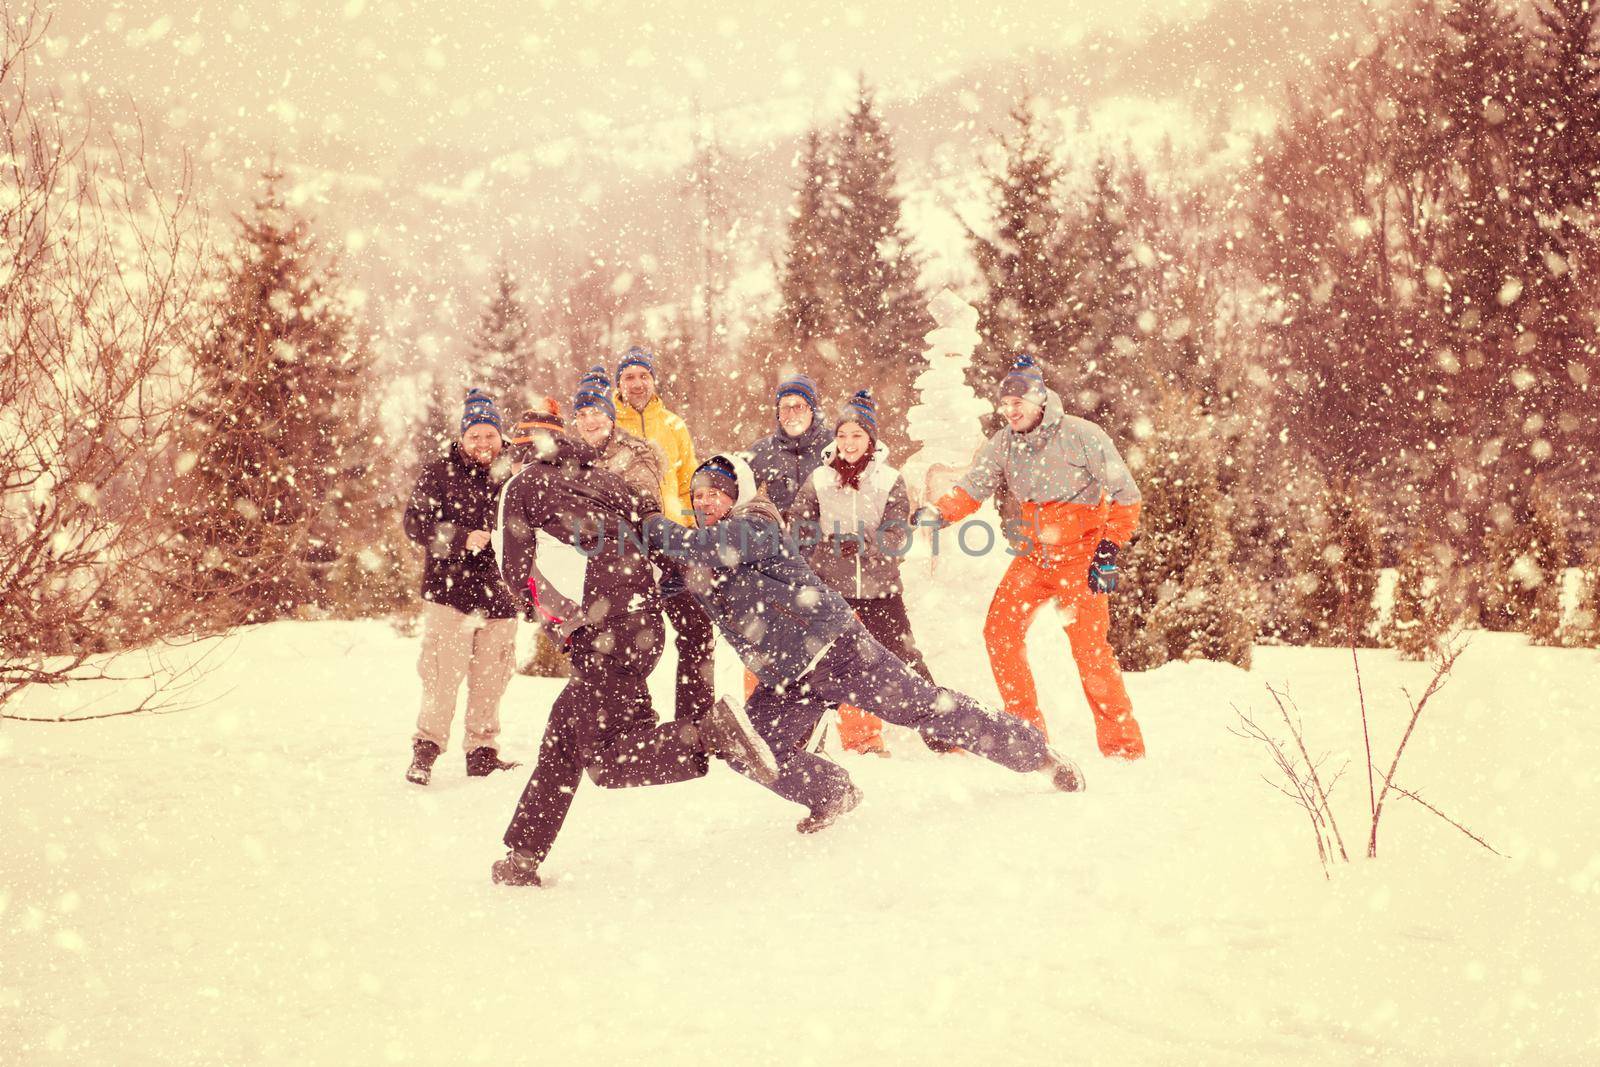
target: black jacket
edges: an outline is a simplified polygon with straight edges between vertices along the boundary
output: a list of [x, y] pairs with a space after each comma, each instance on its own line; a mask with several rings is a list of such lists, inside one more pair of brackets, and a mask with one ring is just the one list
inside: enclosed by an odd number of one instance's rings
[[426, 550], [421, 598], [467, 613], [478, 613], [492, 619], [514, 618], [518, 611], [501, 578], [492, 545], [473, 553], [467, 550], [467, 536], [474, 530], [494, 531], [496, 501], [504, 479], [496, 478], [492, 469], [472, 462], [461, 452], [458, 444], [452, 444], [446, 455], [425, 465], [412, 493], [403, 521], [407, 536]]
[[[629, 486], [621, 476], [606, 468], [600, 453], [579, 441], [555, 436], [552, 447], [508, 480], [501, 494], [497, 539], [505, 584], [514, 591], [519, 605], [532, 610], [529, 579], [544, 588], [540, 600], [552, 614], [564, 616], [570, 609], [564, 602], [558, 610], [545, 601], [570, 601], [580, 605], [587, 626], [608, 627], [608, 616], [642, 611], [660, 613], [660, 600], [654, 571], [637, 530], [645, 514], [660, 511], [660, 499]], [[634, 532], [632, 539], [618, 535], [620, 526]]]

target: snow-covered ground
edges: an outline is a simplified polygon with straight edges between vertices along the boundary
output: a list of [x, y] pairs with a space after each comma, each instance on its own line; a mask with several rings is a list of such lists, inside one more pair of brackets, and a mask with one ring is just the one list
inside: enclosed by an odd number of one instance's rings
[[[466, 780], [457, 742], [425, 790], [402, 781], [417, 698], [415, 643], [384, 623], [278, 623], [231, 637], [191, 711], [69, 725], [6, 724], [0, 731], [0, 1064], [677, 1063], [1442, 1062], [1594, 1063], [1600, 1058], [1600, 776], [1594, 711], [1600, 656], [1479, 633], [1414, 738], [1399, 778], [1508, 856], [1497, 858], [1408, 800], [1391, 803], [1375, 863], [1359, 858], [1324, 881], [1303, 816], [1263, 782], [1264, 753], [1228, 733], [1236, 705], [1267, 713], [1267, 682], [1290, 685], [1313, 743], [1337, 764], [1361, 748], [1349, 652], [1260, 648], [1253, 672], [1197, 662], [1128, 678], [1152, 757], [1131, 767], [1099, 760], [1063, 639], [1046, 611], [1031, 639], [1059, 747], [1081, 756], [1090, 791], [1070, 797], [965, 756], [935, 757], [896, 734], [894, 758], [845, 757], [868, 802], [826, 834], [804, 839], [792, 829], [800, 811], [717, 766], [703, 782], [622, 793], [585, 787], [539, 891], [496, 888], [487, 879], [524, 772]], [[979, 629], [984, 598], [954, 567], [912, 606], [939, 679], [993, 699]], [[1382, 762], [1428, 669], [1367, 651], [1361, 661]], [[504, 703], [504, 751], [530, 760], [556, 683], [517, 677]], [[1356, 761], [1334, 794], [1347, 846], [1361, 854], [1367, 791]], [[15, 713], [58, 714], [98, 695], [33, 693]]]

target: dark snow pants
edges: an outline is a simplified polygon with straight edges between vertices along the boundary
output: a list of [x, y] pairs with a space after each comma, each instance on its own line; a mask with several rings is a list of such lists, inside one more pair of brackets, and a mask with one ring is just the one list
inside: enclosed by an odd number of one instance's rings
[[745, 709], [752, 723], [772, 750], [781, 771], [772, 791], [813, 810], [845, 793], [851, 785], [848, 774], [838, 764], [806, 751], [805, 746], [820, 717], [838, 704], [851, 704], [886, 721], [915, 729], [924, 736], [966, 750], [1021, 773], [1038, 770], [1046, 760], [1046, 740], [1037, 728], [1013, 716], [990, 711], [965, 694], [937, 687], [925, 680], [876, 640], [859, 621], [853, 621], [810, 670], [798, 679], [773, 685], [763, 682], [754, 690]]
[[572, 677], [553, 703], [536, 765], [503, 839], [509, 847], [535, 854], [541, 863], [555, 842], [585, 772], [602, 788], [621, 788], [680, 782], [705, 776], [709, 767], [707, 755], [681, 735], [695, 733], [674, 722], [660, 723], [652, 707], [646, 680], [662, 655], [664, 628], [659, 610], [613, 616], [603, 628], [585, 627], [573, 635], [571, 653]]
[[714, 626], [696, 597], [688, 595], [666, 597], [664, 604], [666, 614], [676, 632], [676, 648], [677, 656], [674, 718], [679, 721], [700, 722], [710, 712], [714, 702], [713, 666]]
[[915, 643], [908, 614], [902, 594], [896, 594], [886, 597], [864, 598], [844, 598], [870, 634], [926, 681], [933, 683], [932, 675]]

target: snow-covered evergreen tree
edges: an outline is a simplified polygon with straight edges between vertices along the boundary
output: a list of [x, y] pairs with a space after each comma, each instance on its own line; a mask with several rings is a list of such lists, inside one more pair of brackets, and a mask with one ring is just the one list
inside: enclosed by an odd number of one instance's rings
[[1124, 391], [1141, 386], [1147, 377], [1140, 359], [1139, 318], [1142, 308], [1139, 279], [1141, 254], [1150, 266], [1148, 247], [1130, 227], [1127, 202], [1112, 160], [1103, 157], [1095, 162], [1084, 210], [1068, 240], [1068, 254], [1075, 266], [1071, 286], [1078, 321], [1072, 335], [1077, 355], [1069, 407], [1115, 431], [1129, 424], [1126, 415], [1132, 405], [1123, 402]]
[[473, 332], [465, 362], [462, 389], [476, 387], [487, 391], [506, 412], [520, 411], [539, 375], [535, 357], [535, 335], [530, 315], [520, 296], [520, 287], [508, 265], [502, 262], [495, 269], [492, 291]]
[[1118, 559], [1122, 577], [1112, 601], [1111, 643], [1124, 669], [1146, 671], [1174, 659], [1209, 659], [1249, 667], [1256, 628], [1257, 608], [1251, 583], [1230, 567], [1231, 539], [1217, 478], [1218, 454], [1191, 399], [1172, 397], [1160, 407], [1153, 435], [1127, 456], [1143, 498], [1138, 535]]
[[1485, 540], [1482, 561], [1478, 568], [1479, 622], [1485, 629], [1526, 633], [1537, 642], [1554, 643], [1561, 624], [1561, 587], [1567, 544], [1558, 502], [1542, 480], [1536, 480], [1524, 498], [1501, 505], [1493, 515], [1500, 521]]
[[1401, 560], [1395, 590], [1393, 611], [1382, 633], [1382, 645], [1397, 650], [1402, 659], [1417, 661], [1427, 660], [1434, 654], [1459, 618], [1461, 608], [1448, 579], [1454, 554], [1448, 547], [1431, 544], [1419, 536], [1412, 541]]
[[1030, 100], [1024, 100], [1011, 110], [1012, 130], [1000, 139], [1006, 155], [1002, 171], [987, 177], [994, 214], [991, 234], [967, 230], [985, 289], [979, 308], [981, 341], [968, 375], [978, 396], [991, 396], [1019, 353], [1032, 352], [1048, 368], [1077, 366], [1071, 343], [1076, 316], [1072, 269], [1063, 259], [1066, 221], [1058, 187], [1064, 173], [1047, 140], [1046, 130]]
[[227, 622], [257, 622], [291, 614], [301, 606], [326, 601], [321, 581], [328, 565], [355, 548], [344, 539], [372, 499], [368, 471], [375, 449], [370, 352], [346, 306], [336, 277], [304, 220], [287, 205], [280, 170], [263, 174], [263, 192], [240, 220], [240, 236], [226, 266], [211, 328], [194, 356], [195, 382], [180, 440], [174, 503], [196, 595], [209, 597]]
[[842, 360], [857, 388], [870, 387], [878, 403], [880, 435], [893, 454], [904, 454], [909, 446], [904, 415], [915, 400], [912, 383], [923, 368], [923, 336], [931, 327], [919, 281], [919, 260], [902, 219], [897, 167], [892, 140], [877, 110], [873, 92], [862, 79], [855, 102], [838, 136], [835, 178], [835, 208], [838, 214], [830, 250], [843, 315], [838, 340]]
[[1327, 483], [1319, 498], [1309, 503], [1302, 514], [1306, 525], [1294, 535], [1291, 550], [1295, 610], [1285, 634], [1293, 643], [1323, 646], [1368, 645], [1376, 618], [1375, 597], [1378, 579], [1378, 533], [1376, 519], [1361, 487], [1352, 478], [1339, 478]]

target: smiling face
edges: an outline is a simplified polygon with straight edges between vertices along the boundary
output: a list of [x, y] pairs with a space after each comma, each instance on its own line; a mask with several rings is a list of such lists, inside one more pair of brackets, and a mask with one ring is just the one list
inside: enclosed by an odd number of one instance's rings
[[615, 424], [602, 407], [592, 404], [579, 409], [573, 416], [573, 423], [582, 439], [592, 447], [600, 447], [609, 437]]
[[639, 366], [630, 366], [621, 373], [618, 380], [618, 386], [626, 402], [637, 411], [642, 411], [656, 395], [656, 383], [653, 375], [646, 368]]
[[856, 462], [866, 454], [872, 443], [872, 437], [855, 421], [847, 421], [840, 424], [835, 437], [838, 453], [848, 462]]
[[460, 441], [462, 452], [473, 462], [483, 466], [490, 466], [501, 452], [503, 443], [500, 431], [490, 424], [484, 423], [475, 423], [463, 434]]
[[725, 519], [733, 508], [734, 500], [721, 490], [711, 486], [702, 485], [694, 488], [692, 494], [692, 506], [699, 515], [705, 526], [711, 526]]
[[803, 397], [791, 394], [783, 396], [777, 403], [777, 414], [780, 426], [785, 434], [791, 437], [798, 437], [809, 431], [814, 419], [814, 414], [810, 405]]
[[1043, 407], [1020, 397], [1008, 396], [1001, 399], [999, 406], [1000, 413], [1014, 432], [1025, 433], [1036, 427], [1042, 419]]

